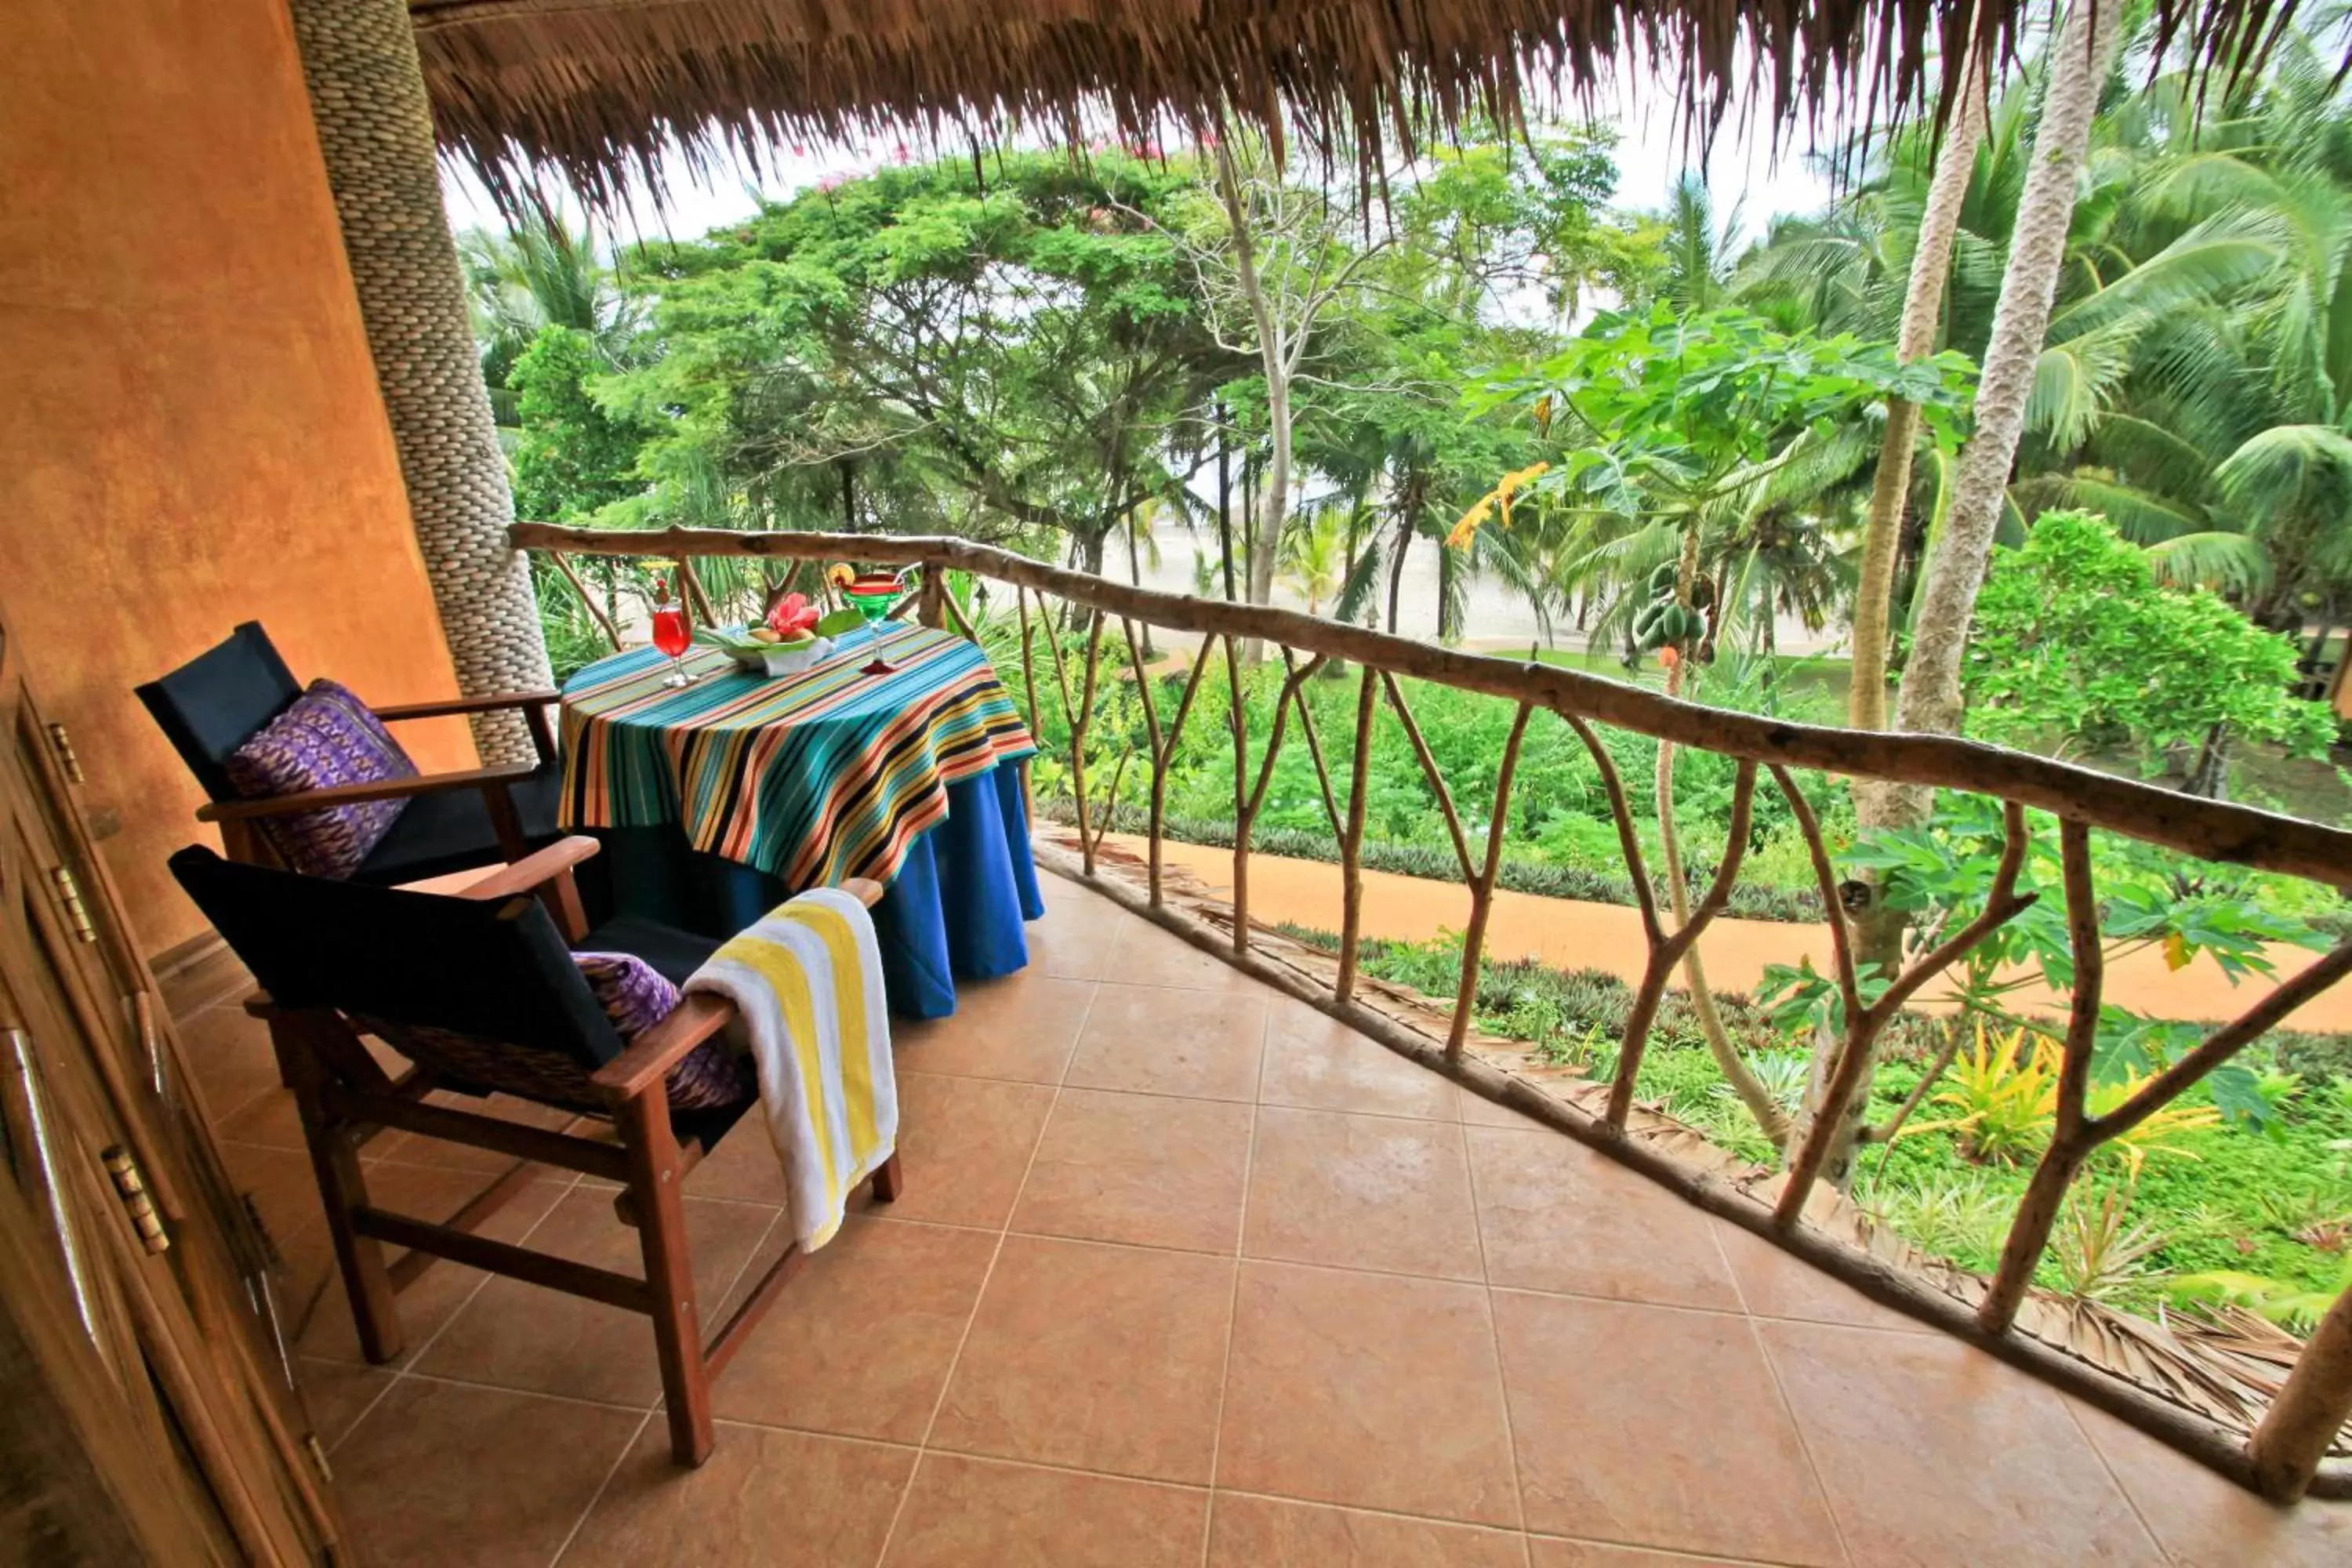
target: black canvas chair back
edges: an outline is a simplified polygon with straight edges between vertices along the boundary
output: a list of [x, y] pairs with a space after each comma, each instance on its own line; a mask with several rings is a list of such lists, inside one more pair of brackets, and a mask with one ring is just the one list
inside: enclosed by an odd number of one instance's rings
[[299, 695], [302, 689], [260, 625], [250, 620], [236, 626], [228, 638], [170, 673], [136, 688], [137, 695], [164, 731], [210, 799], [225, 802], [237, 797], [224, 768], [225, 761]]
[[173, 873], [278, 1008], [329, 1008], [378, 1028], [404, 1054], [458, 1082], [589, 1110], [598, 1105], [587, 1076], [621, 1054], [623, 1045], [544, 907], [529, 897], [481, 900], [329, 880], [226, 860], [205, 847], [189, 847], [171, 858]]

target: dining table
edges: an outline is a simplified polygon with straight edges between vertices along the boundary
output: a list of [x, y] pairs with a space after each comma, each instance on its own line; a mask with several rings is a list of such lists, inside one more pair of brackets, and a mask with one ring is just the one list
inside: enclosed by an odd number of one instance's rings
[[985, 653], [971, 640], [936, 627], [891, 623], [849, 633], [808, 668], [779, 676], [747, 668], [718, 647], [696, 647], [679, 663], [691, 683], [671, 686], [672, 661], [655, 647], [629, 648], [581, 668], [562, 685], [560, 825], [603, 840], [602, 892], [614, 910], [723, 940], [796, 892], [862, 876], [886, 887], [874, 915], [892, 1012], [906, 1018], [940, 1018], [955, 1011], [958, 982], [996, 978], [1026, 966], [1025, 923], [1045, 912], [1030, 847], [1024, 770], [1036, 742]]

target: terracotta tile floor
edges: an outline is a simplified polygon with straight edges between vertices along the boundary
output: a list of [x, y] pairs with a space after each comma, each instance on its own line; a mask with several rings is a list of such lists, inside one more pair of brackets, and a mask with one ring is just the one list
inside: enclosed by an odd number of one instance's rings
[[[1669, 1564], [2312, 1564], [2352, 1563], [2352, 1505], [2274, 1511], [2139, 1435], [1958, 1343], [1926, 1331], [1559, 1137], [1452, 1087], [1068, 883], [1052, 882], [1025, 974], [971, 993], [958, 1019], [899, 1031], [907, 1196], [861, 1213], [815, 1258], [715, 1387], [719, 1450], [694, 1473], [669, 1466], [643, 1320], [442, 1263], [403, 1300], [409, 1346], [391, 1369], [362, 1365], [328, 1258], [309, 1174], [262, 1037], [220, 996], [187, 994], [188, 1040], [231, 1163], [279, 1241], [311, 1413], [370, 1563], [766, 1564], [1423, 1564], [1456, 1568], [1657, 1568]], [[780, 1247], [775, 1169], [758, 1134], [732, 1138], [686, 1189], [707, 1321]], [[495, 1222], [498, 1234], [593, 1261], [634, 1265], [604, 1190], [553, 1173]], [[479, 1184], [478, 1161], [415, 1139], [380, 1139], [368, 1156], [373, 1184], [389, 1206], [446, 1213]]]

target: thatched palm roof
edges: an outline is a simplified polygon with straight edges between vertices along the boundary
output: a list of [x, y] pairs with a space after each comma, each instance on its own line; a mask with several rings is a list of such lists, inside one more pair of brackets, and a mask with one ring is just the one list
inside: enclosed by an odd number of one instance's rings
[[[1932, 58], [1960, 58], [1970, 24], [1969, 0], [410, 0], [442, 140], [503, 191], [520, 167], [544, 164], [596, 200], [630, 177], [658, 180], [658, 160], [675, 145], [692, 157], [730, 146], [756, 163], [762, 146], [907, 125], [954, 144], [1024, 122], [1076, 126], [1081, 111], [1109, 114], [1123, 135], [1148, 136], [1169, 120], [1196, 131], [1214, 125], [1225, 110], [1279, 132], [1286, 116], [1331, 155], [1362, 160], [1473, 115], [1512, 124], [1530, 80], [1588, 87], [1612, 60], [1672, 61], [1682, 108], [1710, 125], [1735, 87], [1755, 87], [1777, 124], [1819, 111], [1842, 89], [1864, 114], [1885, 118], [1927, 102]], [[2155, 0], [2166, 33], [2186, 35], [2202, 59], [2233, 58], [2286, 18], [2293, 0]], [[2021, 16], [2051, 0], [1985, 0], [1975, 20], [2006, 48]]]

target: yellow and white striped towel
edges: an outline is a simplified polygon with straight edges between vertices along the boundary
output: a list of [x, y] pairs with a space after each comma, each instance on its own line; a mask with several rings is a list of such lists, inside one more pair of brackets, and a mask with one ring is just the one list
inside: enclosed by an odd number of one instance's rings
[[823, 1246], [839, 1228], [848, 1197], [895, 1150], [898, 1102], [878, 946], [870, 915], [854, 896], [836, 889], [818, 889], [796, 896], [724, 943], [687, 983], [686, 990], [722, 994], [737, 1005], [729, 1037], [754, 1058], [768, 1128], [783, 1166], [795, 1241], [807, 1251]]

